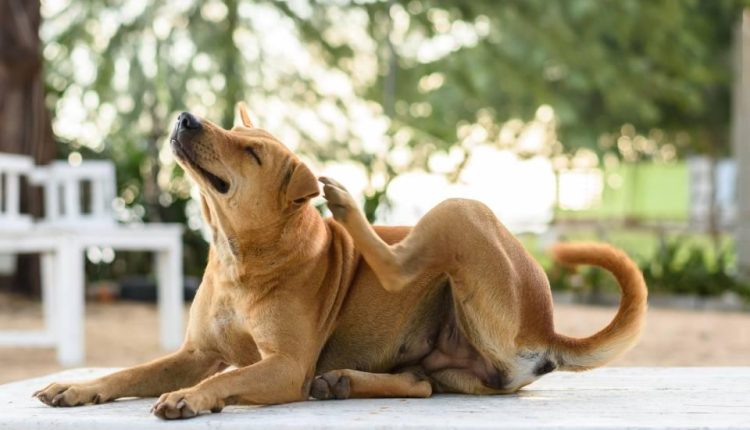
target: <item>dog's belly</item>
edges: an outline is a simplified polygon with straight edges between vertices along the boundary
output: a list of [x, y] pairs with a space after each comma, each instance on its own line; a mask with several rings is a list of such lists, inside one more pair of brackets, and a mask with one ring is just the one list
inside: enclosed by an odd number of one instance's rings
[[448, 287], [442, 274], [424, 275], [413, 286], [398, 293], [391, 293], [383, 289], [370, 269], [363, 262], [339, 314], [336, 328], [324, 346], [318, 361], [316, 373], [339, 369], [352, 369], [373, 372], [391, 372], [395, 369], [416, 365], [433, 347], [449, 298], [446, 293]]

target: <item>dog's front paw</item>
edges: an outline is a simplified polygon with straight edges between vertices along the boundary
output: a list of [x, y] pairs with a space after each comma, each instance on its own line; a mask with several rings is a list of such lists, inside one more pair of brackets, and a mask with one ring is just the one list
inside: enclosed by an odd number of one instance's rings
[[310, 393], [311, 397], [321, 400], [338, 399], [348, 399], [351, 393], [351, 381], [349, 377], [337, 371], [329, 371], [315, 378], [312, 384]]
[[164, 419], [170, 419], [191, 418], [203, 412], [212, 412], [216, 413], [221, 412], [224, 406], [224, 402], [204, 391], [192, 388], [191, 388], [163, 394], [151, 409], [151, 412], [158, 417]]
[[324, 185], [323, 189], [324, 193], [324, 197], [327, 201], [327, 205], [336, 220], [340, 222], [344, 222], [350, 212], [357, 210], [357, 206], [353, 198], [345, 188], [345, 187], [333, 179], [325, 177], [320, 177], [319, 179]]
[[80, 406], [88, 404], [97, 404], [107, 402], [111, 400], [97, 384], [87, 383], [53, 383], [34, 393], [33, 396], [49, 406], [58, 407]]

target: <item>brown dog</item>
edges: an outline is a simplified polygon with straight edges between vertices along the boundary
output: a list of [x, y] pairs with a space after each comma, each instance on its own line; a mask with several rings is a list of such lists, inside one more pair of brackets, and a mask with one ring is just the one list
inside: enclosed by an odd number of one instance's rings
[[[544, 272], [485, 205], [471, 200], [447, 200], [430, 211], [413, 227], [371, 227], [344, 188], [331, 179], [320, 178], [334, 219], [323, 219], [308, 200], [319, 194], [318, 180], [298, 158], [268, 133], [252, 126], [243, 107], [239, 109], [244, 125], [228, 131], [183, 112], [170, 141], [178, 160], [200, 187], [203, 215], [213, 234], [209, 259], [200, 289], [191, 308], [186, 340], [177, 353], [85, 383], [54, 383], [34, 394], [44, 403], [54, 406], [73, 406], [111, 401], [117, 398], [161, 396], [152, 411], [161, 418], [186, 418], [208, 411], [219, 412], [226, 404], [273, 404], [303, 400], [358, 397], [429, 397], [433, 391], [479, 394], [511, 393], [553, 370], [585, 370], [604, 364], [633, 346], [644, 324], [647, 290], [639, 270], [625, 254], [609, 246], [593, 244], [559, 245], [554, 249], [557, 259], [566, 264], [591, 263], [614, 273], [624, 294], [616, 317], [605, 329], [585, 339], [568, 338], [554, 332], [550, 288]], [[220, 372], [230, 365], [237, 369]]]

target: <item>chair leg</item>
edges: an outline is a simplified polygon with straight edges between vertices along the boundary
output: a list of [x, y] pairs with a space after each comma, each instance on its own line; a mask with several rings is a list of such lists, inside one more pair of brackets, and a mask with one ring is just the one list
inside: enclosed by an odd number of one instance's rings
[[58, 286], [55, 285], [56, 266], [57, 255], [54, 253], [46, 252], [41, 254], [41, 275], [42, 301], [43, 317], [45, 326], [45, 330], [49, 336], [57, 343], [58, 335], [57, 331], [58, 327], [57, 313], [59, 309], [55, 300], [56, 298], [55, 293]]
[[56, 298], [55, 302], [60, 306], [57, 312], [59, 316], [58, 321], [59, 327], [57, 332], [58, 348], [58, 361], [65, 366], [74, 366], [82, 364], [85, 358], [84, 318], [85, 314], [84, 268], [83, 251], [80, 246], [74, 243], [72, 238], [68, 237], [63, 239], [57, 254], [56, 272], [54, 289]]
[[184, 299], [182, 265], [182, 250], [179, 236], [168, 249], [159, 251], [156, 256], [156, 267], [158, 290], [158, 303], [160, 323], [160, 334], [161, 346], [166, 350], [174, 350], [180, 346], [184, 337], [183, 326], [183, 305]]

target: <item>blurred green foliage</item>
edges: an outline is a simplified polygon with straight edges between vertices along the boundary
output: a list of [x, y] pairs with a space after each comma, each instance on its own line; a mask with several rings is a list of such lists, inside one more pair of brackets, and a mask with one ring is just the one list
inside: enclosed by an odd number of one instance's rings
[[[383, 104], [392, 113], [395, 125], [415, 128], [424, 133], [415, 139], [433, 139], [437, 145], [451, 145], [456, 139], [456, 124], [475, 121], [478, 110], [488, 110], [496, 119], [529, 118], [540, 104], [551, 104], [559, 118], [559, 135], [567, 149], [583, 146], [596, 147], [602, 134], [617, 132], [623, 124], [631, 124], [638, 130], [660, 129], [674, 133], [688, 133], [689, 150], [722, 153], [728, 150], [728, 129], [732, 67], [731, 43], [740, 11], [747, 1], [679, 0], [638, 1], [542, 0], [414, 1], [416, 0], [344, 3], [347, 8], [366, 11], [369, 35], [379, 44], [379, 81], [362, 89], [364, 95]], [[318, 7], [308, 20], [295, 20], [315, 29], [302, 32], [309, 39], [325, 48], [331, 46], [326, 30], [336, 24], [332, 11], [342, 3], [314, 2]], [[341, 57], [357, 51], [352, 48], [343, 51], [341, 43], [329, 51], [329, 61], [353, 74]], [[447, 53], [441, 56], [420, 55], [421, 47], [442, 37]], [[429, 91], [419, 82], [432, 73], [440, 73], [443, 84]], [[414, 103], [429, 103], [430, 115], [415, 115]], [[458, 41], [446, 42], [453, 35]]]
[[750, 300], [750, 285], [738, 278], [733, 262], [734, 257], [732, 248], [723, 247], [713, 259], [708, 259], [705, 250], [694, 244], [688, 244], [684, 238], [676, 238], [671, 240], [661, 242], [653, 259], [641, 262], [641, 268], [645, 278], [651, 290], [655, 292], [666, 292], [680, 294], [693, 294], [704, 297], [718, 295], [726, 291], [732, 291]]
[[[83, 0], [72, 2], [44, 20], [47, 102], [57, 114], [66, 109], [65, 97], [81, 98], [85, 109], [79, 120], [97, 127], [101, 143], [90, 150], [75, 140], [67, 141], [62, 152], [82, 151], [87, 158], [110, 158], [117, 164], [119, 194], [134, 220], [186, 222], [190, 192], [180, 170], [162, 160], [161, 147], [177, 112], [203, 107], [206, 115], [226, 127], [231, 126], [234, 102], [260, 95], [289, 107], [290, 124], [297, 129], [300, 152], [319, 160], [350, 160], [361, 165], [371, 177], [376, 171], [386, 179], [369, 189], [365, 206], [370, 220], [384, 200], [386, 187], [399, 171], [362, 145], [352, 128], [351, 104], [335, 94], [326, 93], [307, 70], [318, 66], [348, 76], [356, 97], [375, 103], [389, 122], [383, 145], [390, 151], [399, 139], [421, 154], [447, 150], [460, 140], [460, 127], [481, 121], [489, 143], [495, 140], [502, 122], [515, 117], [529, 119], [543, 103], [555, 109], [561, 151], [570, 152], [581, 146], [610, 152], [625, 124], [643, 134], [658, 135], [657, 143], [676, 145], [679, 155], [696, 152], [718, 156], [728, 151], [733, 29], [747, 0], [504, 0], [419, 0], [359, 1], [189, 0], [174, 3]], [[291, 106], [323, 106], [341, 111], [344, 121], [318, 118], [332, 131], [322, 140], [295, 119]], [[278, 60], [298, 55], [283, 45], [267, 45], [273, 26], [289, 28], [317, 63], [298, 69]], [[186, 271], [198, 275], [202, 270], [206, 247], [193, 229], [186, 235]], [[80, 58], [87, 58], [94, 66], [93, 74], [84, 73]], [[261, 118], [264, 106], [251, 106]]]
[[[712, 247], [686, 236], [660, 237], [656, 248], [645, 254], [635, 255], [651, 294], [668, 294], [691, 295], [702, 297], [715, 297], [727, 292], [732, 292], [750, 302], [750, 283], [740, 278], [736, 272], [735, 257], [731, 243], [725, 242], [718, 252]], [[575, 291], [595, 301], [602, 292], [618, 292], [615, 280], [599, 268], [583, 267], [574, 271], [554, 265], [547, 261], [547, 270], [553, 290], [562, 291]]]

